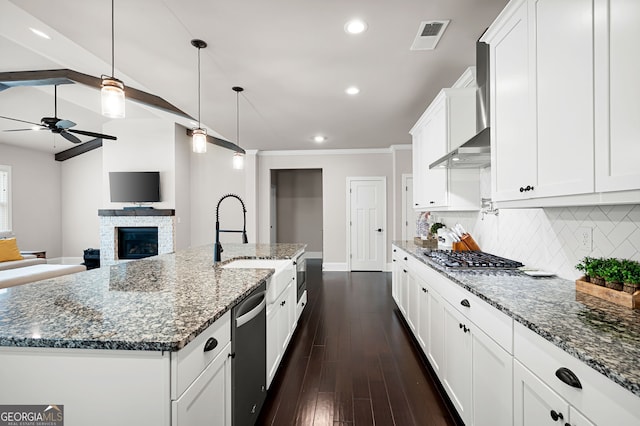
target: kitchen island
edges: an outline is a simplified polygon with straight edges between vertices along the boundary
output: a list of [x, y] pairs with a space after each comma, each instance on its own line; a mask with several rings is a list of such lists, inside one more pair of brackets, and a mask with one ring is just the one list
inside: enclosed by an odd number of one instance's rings
[[[208, 333], [219, 337], [220, 345], [206, 354], [209, 358], [199, 361], [206, 364], [216, 355], [227, 357], [225, 341], [229, 339], [230, 310], [273, 274], [273, 269], [225, 269], [221, 265], [236, 258], [293, 259], [305, 250], [304, 244], [225, 244], [222, 262], [214, 266], [212, 245], [185, 250], [6, 289], [0, 293], [0, 404], [59, 404], [65, 406], [65, 425], [105, 424], [171, 425], [171, 400], [177, 399], [184, 390], [178, 385], [191, 375], [189, 361], [182, 362], [179, 358]], [[106, 411], [114, 414], [114, 419], [103, 415]]]
[[[589, 412], [592, 424], [621, 424], [610, 417], [625, 411], [625, 415], [637, 422], [640, 416], [640, 313], [576, 291], [575, 282], [556, 277], [533, 278], [519, 271], [491, 270], [458, 270], [441, 266], [422, 254], [425, 249], [417, 246], [410, 241], [395, 241], [394, 246], [397, 263], [405, 262], [399, 272], [415, 276], [403, 282], [418, 282], [415, 287], [425, 292], [438, 293], [436, 302], [443, 299], [456, 321], [454, 325], [467, 335], [479, 329], [497, 343], [496, 353], [502, 353], [506, 376], [514, 375], [504, 382], [505, 387], [513, 387], [514, 416], [505, 416], [505, 424], [536, 424], [522, 418], [535, 418], [530, 411], [535, 404], [527, 405], [527, 396], [533, 389], [549, 391], [569, 405], [563, 410], [566, 424], [591, 424], [578, 421], [567, 421], [567, 411], [573, 410], [577, 419], [580, 410]], [[555, 373], [560, 366], [569, 367], [582, 379], [581, 388], [569, 385]], [[474, 418], [471, 403], [464, 406], [461, 402], [466, 422]], [[406, 316], [410, 321], [416, 310], [411, 308], [411, 296], [406, 296], [409, 307]], [[552, 409], [557, 414], [560, 409], [547, 407], [542, 420], [552, 420], [549, 414]], [[621, 406], [616, 408], [606, 400], [607, 396]], [[493, 378], [494, 387], [499, 386], [496, 374]], [[433, 351], [426, 345], [427, 359]], [[451, 392], [455, 391], [455, 386], [447, 382]], [[415, 334], [422, 337], [420, 328], [416, 328]], [[540, 379], [534, 387], [529, 382]], [[428, 311], [435, 303], [422, 308]]]

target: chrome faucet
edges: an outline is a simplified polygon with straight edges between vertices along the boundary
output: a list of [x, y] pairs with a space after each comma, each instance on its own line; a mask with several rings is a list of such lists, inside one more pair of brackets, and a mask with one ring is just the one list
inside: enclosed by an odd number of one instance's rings
[[[242, 243], [247, 245], [248, 241], [246, 231], [246, 210], [245, 205], [243, 201], [238, 195], [232, 194], [225, 195], [218, 201], [216, 209], [216, 231], [215, 235], [214, 258], [214, 262], [218, 262], [221, 261], [221, 254], [223, 250], [219, 237], [221, 232], [242, 233]], [[243, 215], [243, 230], [221, 230], [219, 222], [219, 208], [222, 201], [229, 197], [238, 199], [242, 205]]]

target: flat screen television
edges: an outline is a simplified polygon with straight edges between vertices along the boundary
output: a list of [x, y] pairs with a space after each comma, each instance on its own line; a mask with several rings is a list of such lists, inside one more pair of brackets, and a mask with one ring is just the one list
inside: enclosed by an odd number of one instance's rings
[[160, 179], [159, 172], [109, 172], [110, 192], [111, 202], [131, 202], [135, 203], [160, 202]]

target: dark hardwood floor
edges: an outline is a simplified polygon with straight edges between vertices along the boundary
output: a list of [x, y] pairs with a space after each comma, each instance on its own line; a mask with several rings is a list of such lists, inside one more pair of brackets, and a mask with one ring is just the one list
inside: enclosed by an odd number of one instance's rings
[[300, 319], [286, 355], [272, 384], [257, 424], [264, 425], [389, 425], [406, 426], [455, 425], [454, 421], [449, 414], [406, 331], [393, 310], [395, 305], [391, 296], [391, 278], [389, 273], [361, 272], [322, 272], [320, 260], [310, 260], [308, 264], [307, 288], [308, 304]]

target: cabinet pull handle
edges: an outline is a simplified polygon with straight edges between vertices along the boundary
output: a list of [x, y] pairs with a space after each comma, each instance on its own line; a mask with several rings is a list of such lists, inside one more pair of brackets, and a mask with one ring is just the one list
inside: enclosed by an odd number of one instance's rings
[[404, 257], [404, 260], [406, 261], [409, 259], [406, 257]]
[[407, 270], [405, 269], [402, 270], [404, 271], [402, 272], [407, 273]]
[[520, 187], [519, 189], [519, 193], [520, 191], [521, 193], [525, 191], [525, 188], [524, 187]]
[[460, 303], [461, 303], [461, 305], [465, 307], [470, 308], [470, 303], [467, 299], [463, 299]]
[[429, 204], [435, 204], [435, 201], [429, 201]]
[[286, 301], [282, 301], [280, 304], [280, 306], [284, 306], [286, 303]]
[[391, 260], [394, 262], [396, 262], [396, 259]]
[[556, 421], [560, 419], [561, 420], [563, 420], [563, 416], [561, 412], [556, 412], [555, 410], [551, 410], [550, 415], [553, 420]]
[[562, 367], [555, 371], [556, 378], [557, 376], [561, 381], [570, 386], [578, 389], [582, 389], [582, 385], [578, 378], [569, 368]]
[[215, 338], [211, 337], [206, 342], [204, 346], [204, 352], [207, 352], [212, 350], [216, 348], [218, 344], [218, 342]]
[[424, 293], [428, 293], [428, 290], [426, 288], [422, 288], [422, 290]]

